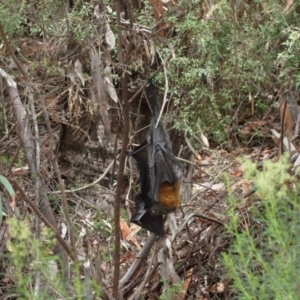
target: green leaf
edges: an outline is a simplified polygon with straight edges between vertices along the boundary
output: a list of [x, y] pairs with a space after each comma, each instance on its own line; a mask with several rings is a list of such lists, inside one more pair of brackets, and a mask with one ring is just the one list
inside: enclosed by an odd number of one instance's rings
[[0, 181], [4, 186], [9, 193], [10, 195], [14, 197], [15, 196], [15, 192], [13, 188], [9, 182], [4, 176], [0, 175]]
[[[15, 192], [13, 188], [9, 182], [4, 176], [0, 175], [0, 181], [4, 186], [9, 193], [11, 197], [12, 203], [11, 201], [13, 207], [15, 204]], [[0, 197], [0, 226], [2, 223], [3, 212], [2, 209], [2, 201]]]

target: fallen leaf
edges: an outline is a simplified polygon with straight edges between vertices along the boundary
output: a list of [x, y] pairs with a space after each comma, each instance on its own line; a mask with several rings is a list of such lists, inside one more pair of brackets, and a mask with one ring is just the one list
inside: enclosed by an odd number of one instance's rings
[[71, 82], [76, 83], [75, 79], [75, 75], [73, 71], [72, 61], [69, 61], [68, 65], [67, 66], [67, 72], [69, 77], [71, 81]]
[[131, 234], [131, 231], [127, 223], [122, 219], [120, 221], [120, 227], [122, 234], [124, 240], [130, 240], [140, 251], [141, 247], [135, 236]]
[[125, 263], [133, 257], [133, 251], [127, 251], [126, 254], [121, 257], [120, 262], [122, 264], [124, 264]]
[[238, 170], [231, 174], [233, 177], [241, 177], [243, 175], [243, 171], [242, 170]]
[[176, 219], [174, 214], [169, 214], [167, 217], [167, 223], [169, 227], [172, 234], [172, 242], [175, 239], [177, 231], [177, 226]]
[[190, 269], [186, 272], [185, 279], [183, 287], [183, 292], [181, 296], [181, 300], [184, 300], [186, 297], [187, 292], [189, 288], [192, 277], [193, 272], [193, 268]]
[[221, 282], [219, 282], [213, 285], [208, 288], [209, 292], [214, 293], [223, 293], [225, 289], [225, 287], [223, 283]]
[[82, 65], [81, 63], [78, 59], [75, 61], [74, 68], [77, 75], [80, 79], [83, 86], [85, 85], [85, 81], [82, 70]]
[[115, 46], [115, 37], [112, 30], [111, 29], [108, 23], [106, 23], [106, 28], [105, 39], [108, 45], [109, 50], [112, 50]]
[[150, 54], [152, 58], [151, 62], [151, 66], [153, 64], [155, 57], [156, 52], [155, 47], [155, 45], [152, 39], [149, 40], [150, 46]]
[[94, 9], [94, 11], [93, 15], [98, 19], [100, 19], [101, 15], [100, 11], [99, 4], [97, 4]]
[[297, 153], [297, 155], [296, 153], [297, 157], [294, 163], [293, 167], [295, 171], [295, 174], [298, 174], [299, 173], [300, 159], [300, 154]]
[[172, 261], [172, 256], [173, 256], [172, 252], [172, 248], [170, 240], [167, 238], [166, 237], [165, 243], [166, 241], [166, 245], [169, 251], [169, 256]]
[[[234, 191], [237, 189], [242, 187], [242, 189], [244, 184], [244, 189], [246, 189], [246, 186], [250, 187], [252, 183], [253, 182], [248, 180], [242, 179], [231, 186], [231, 190]], [[249, 192], [249, 187], [248, 190]]]
[[61, 237], [64, 238], [66, 237], [67, 229], [67, 227], [65, 223], [61, 223]]
[[126, 222], [122, 219], [120, 221], [120, 227], [124, 241], [129, 234], [130, 232], [130, 229]]
[[147, 41], [145, 40], [143, 40], [145, 50], [146, 56], [147, 56], [150, 61], [151, 59], [149, 48], [147, 44]]
[[104, 70], [104, 88], [109, 95], [111, 99], [117, 103], [119, 100], [115, 89], [112, 83], [111, 76], [111, 70], [110, 66], [106, 66]]
[[246, 179], [242, 184], [242, 190], [244, 195], [250, 191], [250, 188], [252, 185], [250, 181], [246, 181]]
[[204, 134], [205, 133], [201, 132], [200, 137], [200, 139], [205, 146], [209, 148], [209, 142], [207, 138]]
[[[284, 150], [288, 152], [292, 152], [296, 151], [296, 148], [295, 147], [287, 137], [284, 137], [283, 140], [283, 146]], [[281, 135], [274, 129], [271, 129], [271, 131], [274, 137], [279, 140]]]

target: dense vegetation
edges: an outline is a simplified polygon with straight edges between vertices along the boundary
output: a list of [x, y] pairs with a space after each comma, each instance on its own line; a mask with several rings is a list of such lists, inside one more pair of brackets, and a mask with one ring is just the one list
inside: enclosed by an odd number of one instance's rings
[[[0, 3], [0, 74], [2, 78], [0, 117], [0, 172], [3, 188], [0, 192], [4, 213], [0, 232], [1, 250], [0, 280], [4, 298], [45, 299], [70, 298], [87, 299], [116, 297], [116, 285], [120, 284], [124, 297], [142, 297], [149, 292], [164, 299], [172, 299], [184, 289], [186, 298], [194, 296], [200, 299], [228, 299], [233, 296], [240, 299], [295, 299], [299, 288], [295, 279], [299, 276], [299, 260], [295, 250], [297, 246], [298, 212], [296, 169], [290, 167], [287, 160], [264, 165], [264, 171], [259, 171], [249, 162], [245, 164], [246, 180], [251, 180], [259, 198], [253, 205], [239, 206], [243, 195], [232, 189], [239, 164], [234, 160], [239, 153], [236, 149], [260, 154], [251, 156], [261, 160], [263, 151], [278, 149], [276, 157], [284, 151], [296, 153], [298, 140], [297, 122], [300, 82], [300, 5], [294, 0], [244, 1], [161, 1], [157, 0], [95, 1], [61, 0], [19, 1], [6, 0]], [[150, 112], [143, 87], [152, 75], [165, 104], [164, 119], [174, 145], [174, 152], [186, 161], [182, 192], [185, 217], [168, 221], [172, 237], [164, 245], [157, 241], [157, 270], [146, 272], [142, 278], [136, 276], [129, 285], [124, 279], [140, 244], [146, 238], [142, 232], [134, 234], [127, 241], [125, 234], [132, 206], [131, 200], [138, 189], [134, 168], [124, 157], [127, 144], [139, 143], [145, 138]], [[221, 220], [222, 225], [201, 218], [199, 213]], [[269, 132], [274, 129], [281, 133], [281, 139], [273, 140]], [[295, 149], [284, 147], [283, 136], [296, 145]], [[216, 192], [214, 186], [229, 181], [227, 186]], [[229, 180], [221, 176], [223, 171], [228, 173]], [[291, 110], [291, 98], [297, 107]], [[201, 164], [201, 156], [209, 165]], [[200, 191], [201, 183], [207, 188]], [[120, 245], [120, 232], [124, 236]], [[152, 282], [146, 287], [147, 278]], [[221, 149], [232, 153], [227, 155]]]

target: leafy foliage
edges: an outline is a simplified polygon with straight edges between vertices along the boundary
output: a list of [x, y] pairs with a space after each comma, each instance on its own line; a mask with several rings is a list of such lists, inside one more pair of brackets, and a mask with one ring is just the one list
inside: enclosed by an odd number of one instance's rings
[[[20, 221], [15, 218], [12, 218], [7, 221], [9, 222], [11, 239], [9, 243], [11, 261], [16, 269], [15, 274], [17, 283], [17, 290], [20, 296], [26, 299], [43, 299], [43, 297], [50, 296], [50, 294], [46, 292], [47, 287], [42, 294], [38, 296], [33, 294], [31, 287], [34, 281], [34, 276], [38, 270], [43, 273], [44, 280], [50, 282], [56, 289], [60, 281], [57, 279], [53, 281], [53, 274], [51, 274], [51, 265], [55, 265], [56, 258], [48, 255], [55, 243], [53, 236], [49, 230], [45, 229], [42, 232], [41, 236], [45, 239], [44, 243], [33, 237], [32, 233], [27, 220]], [[24, 270], [28, 268], [27, 276], [24, 276]]]
[[24, 33], [24, 28], [22, 25], [25, 21], [24, 15], [22, 14], [24, 7], [22, 1], [21, 2], [19, 7], [18, 5], [18, 10], [15, 9], [15, 1], [8, 0], [3, 3], [0, 4], [0, 18], [5, 32], [8, 36], [12, 36], [15, 34], [20, 34], [20, 35]]
[[257, 170], [255, 164], [248, 161], [243, 164], [247, 172], [247, 177], [252, 179], [262, 199], [255, 207], [251, 209], [251, 224], [241, 229], [241, 225], [237, 217], [236, 210], [238, 206], [238, 202], [232, 199], [232, 210], [230, 216], [231, 222], [228, 229], [234, 237], [234, 241], [229, 252], [224, 255], [224, 259], [225, 265], [228, 269], [230, 277], [234, 279], [233, 286], [237, 293], [235, 299], [297, 299], [299, 292], [299, 285], [295, 278], [299, 278], [300, 274], [300, 265], [299, 252], [297, 249], [300, 242], [299, 233], [300, 222], [299, 217], [300, 204], [298, 194], [298, 189], [292, 191], [288, 188], [289, 184], [293, 185], [294, 180], [288, 173], [288, 167], [287, 158], [283, 157], [278, 163], [273, 163], [269, 161], [265, 161], [265, 169], [261, 172]]
[[[77, 299], [86, 299], [87, 287], [80, 277], [80, 271], [77, 265], [72, 267], [73, 272], [72, 289], [70, 284], [69, 291], [65, 287], [65, 280], [59, 270], [57, 265], [59, 258], [51, 254], [56, 242], [52, 231], [44, 226], [39, 239], [34, 237], [31, 229], [29, 225], [29, 220], [19, 220], [15, 218], [10, 218], [8, 222], [10, 229], [10, 240], [8, 244], [10, 251], [9, 258], [15, 269], [14, 274], [17, 285], [17, 291], [20, 297], [24, 299], [54, 299], [71, 296]], [[95, 293], [96, 298], [100, 296], [100, 288], [91, 280]], [[40, 276], [40, 286], [37, 294], [33, 286], [37, 279], [37, 276]], [[25, 271], [26, 276], [23, 275]]]
[[169, 286], [169, 284], [163, 280], [163, 284], [167, 286], [166, 290], [164, 292], [160, 297], [161, 300], [165, 300], [172, 299], [176, 298], [176, 295], [182, 294], [184, 292], [183, 289], [183, 282], [175, 283]]
[[[8, 193], [9, 193], [12, 199], [15, 199], [15, 192], [13, 188], [9, 182], [4, 176], [0, 175], [0, 182], [4, 187]], [[2, 220], [3, 214], [2, 204], [1, 193], [0, 194], [0, 225], [2, 224]]]
[[[22, 102], [26, 108], [33, 85], [48, 101], [50, 116], [56, 127], [74, 127], [73, 136], [69, 135], [67, 140], [62, 133], [60, 142], [71, 139], [79, 132], [72, 122], [71, 116], [86, 118], [84, 113], [89, 112], [93, 120], [101, 119], [93, 104], [95, 83], [92, 79], [90, 49], [96, 50], [97, 63], [103, 80], [120, 95], [119, 80], [122, 67], [129, 75], [130, 94], [134, 94], [142, 83], [161, 63], [159, 56], [165, 59], [171, 57], [165, 65], [169, 84], [169, 97], [174, 102], [175, 108], [167, 117], [177, 129], [192, 137], [196, 135], [199, 127], [209, 133], [213, 139], [225, 144], [229, 127], [238, 124], [241, 113], [250, 110], [249, 100], [253, 99], [256, 111], [263, 117], [279, 90], [300, 88], [299, 60], [300, 40], [300, 18], [296, 11], [287, 14], [283, 6], [283, 1], [273, 0], [261, 3], [257, 1], [180, 1], [162, 1], [168, 10], [160, 4], [166, 14], [160, 21], [154, 13], [154, 2], [158, 5], [160, 1], [142, 1], [143, 8], [132, 11], [125, 0], [122, 8], [123, 48], [126, 64], [121, 66], [114, 46], [117, 29], [113, 1], [38, 1], [17, 1], [7, 0], [0, 4], [1, 23], [22, 65], [26, 66], [30, 80], [25, 81], [17, 68], [11, 66], [8, 55], [3, 59], [1, 67], [9, 68], [18, 85]], [[264, 201], [251, 210], [253, 225], [242, 231], [236, 211], [237, 203], [232, 199], [231, 225], [228, 229], [235, 237], [235, 242], [231, 250], [225, 257], [225, 263], [234, 282], [239, 299], [288, 299], [296, 294], [296, 284], [292, 280], [299, 277], [299, 264], [296, 249], [300, 239], [296, 235], [299, 224], [296, 217], [299, 206], [297, 197], [286, 188], [285, 181], [293, 181], [287, 175], [285, 163], [266, 165], [267, 172], [258, 173], [252, 164], [247, 165], [249, 176], [253, 177], [257, 187]], [[34, 236], [30, 220], [20, 221], [13, 218], [8, 220], [11, 236], [7, 264], [15, 269], [14, 277], [20, 297], [27, 299], [44, 299], [72, 297], [84, 299], [87, 288], [83, 283], [77, 266], [72, 265], [70, 291], [63, 286], [61, 274], [51, 271], [51, 262], [58, 259], [50, 254], [55, 243], [52, 234], [44, 229], [39, 239]], [[105, 243], [107, 250], [96, 254], [111, 265], [113, 248], [111, 220], [110, 216], [98, 214], [97, 222], [89, 224], [86, 237], [99, 234]], [[52, 190], [59, 190], [48, 157], [44, 125], [40, 116], [37, 126], [43, 136], [39, 141], [42, 146], [42, 170], [44, 186]], [[121, 132], [118, 120], [121, 116], [120, 103], [103, 108], [106, 113], [117, 112], [108, 122], [113, 128], [108, 134]], [[162, 299], [171, 299], [173, 294], [182, 292], [182, 282], [171, 286], [163, 292]], [[85, 145], [84, 141], [100, 128], [93, 128], [96, 123], [80, 126], [84, 134], [79, 143]], [[37, 178], [35, 174], [24, 179], [24, 187], [31, 198], [36, 193], [31, 189]], [[40, 272], [43, 294], [34, 295], [34, 283]], [[92, 173], [83, 173], [74, 184], [81, 186], [83, 182], [91, 182]], [[15, 166], [24, 167], [25, 154], [20, 150]], [[84, 234], [80, 223], [73, 226], [76, 237]], [[0, 156], [0, 160], [8, 167], [13, 157]], [[156, 76], [157, 84], [163, 86], [164, 76], [163, 71]], [[56, 206], [56, 214], [61, 207], [53, 196], [51, 205]], [[75, 74], [85, 78], [85, 84], [78, 83]], [[112, 44], [105, 38], [109, 27]], [[284, 278], [280, 283], [275, 274], [281, 273]], [[37, 113], [41, 115], [39, 103], [35, 102]], [[129, 13], [133, 14], [133, 27], [129, 20]], [[76, 70], [77, 60], [84, 67]], [[165, 28], [159, 26], [167, 22], [171, 23]], [[31, 39], [33, 45], [22, 43]], [[68, 173], [64, 176], [72, 181], [72, 177]], [[94, 292], [100, 294], [95, 283]], [[132, 115], [144, 113], [133, 111]], [[83, 157], [92, 157], [92, 152]], [[161, 35], [160, 29], [166, 30]], [[9, 119], [9, 126], [14, 130]]]
[[[220, 141], [226, 140], [225, 129], [227, 125], [237, 121], [231, 119], [236, 109], [240, 109], [240, 113], [251, 109], [247, 100], [254, 96], [256, 110], [263, 112], [269, 107], [270, 100], [281, 86], [285, 88], [292, 84], [294, 79], [299, 83], [299, 33], [300, 19], [293, 16], [287, 16], [280, 1], [272, 0], [263, 6], [257, 2], [242, 3], [244, 7], [234, 6], [228, 1], [216, 1], [206, 15], [208, 19], [204, 20], [200, 18], [196, 9], [189, 11], [185, 18], [177, 18], [174, 24], [177, 32], [182, 32], [182, 42], [170, 64], [169, 72], [172, 83], [172, 96], [179, 108], [179, 117], [176, 121], [175, 126], [180, 129], [189, 128], [195, 128], [195, 116], [200, 116], [203, 127]], [[282, 80], [273, 76], [279, 72]], [[238, 118], [239, 113], [234, 116]]]

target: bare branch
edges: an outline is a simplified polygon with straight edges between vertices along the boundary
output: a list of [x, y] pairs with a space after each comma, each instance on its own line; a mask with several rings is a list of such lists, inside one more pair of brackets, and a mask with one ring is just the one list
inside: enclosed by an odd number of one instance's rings
[[142, 249], [137, 256], [132, 264], [123, 277], [120, 281], [120, 289], [122, 289], [129, 280], [131, 280], [134, 275], [139, 268], [144, 262], [148, 256], [152, 246], [157, 237], [156, 235], [152, 233], [149, 237]]
[[[125, 170], [126, 151], [129, 139], [129, 116], [128, 75], [123, 69], [121, 72], [122, 80], [121, 85], [122, 89], [123, 109], [123, 128], [122, 146], [119, 161], [119, 169], [117, 178], [116, 197], [115, 195], [114, 214], [115, 238], [114, 263], [113, 292], [113, 297], [117, 299], [118, 297], [119, 286], [120, 268], [120, 241], [121, 239], [120, 222], [121, 194], [122, 190], [123, 178], [124, 168]], [[122, 37], [121, 20], [120, 22], [121, 14], [121, 0], [116, 0], [116, 12], [117, 16], [118, 36], [118, 56], [120, 65], [123, 65], [124, 62], [122, 50]]]
[[44, 114], [45, 121], [47, 128], [49, 136], [49, 143], [50, 141], [49, 150], [50, 158], [57, 176], [62, 195], [62, 202], [66, 219], [68, 226], [69, 233], [72, 251], [74, 256], [77, 257], [77, 253], [75, 240], [71, 225], [71, 221], [69, 213], [69, 209], [67, 201], [66, 196], [64, 185], [58, 164], [54, 154], [54, 137], [53, 133], [49, 119], [48, 111], [47, 111], [43, 97], [39, 97], [42, 110]]

